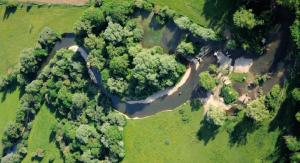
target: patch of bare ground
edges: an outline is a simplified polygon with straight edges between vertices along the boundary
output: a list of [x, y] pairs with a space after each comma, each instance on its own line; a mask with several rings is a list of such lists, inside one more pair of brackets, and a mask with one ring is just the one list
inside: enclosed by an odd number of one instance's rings
[[79, 5], [83, 5], [89, 2], [87, 1], [89, 0], [19, 0], [17, 1], [24, 2], [30, 2], [39, 3], [54, 4], [64, 4]]

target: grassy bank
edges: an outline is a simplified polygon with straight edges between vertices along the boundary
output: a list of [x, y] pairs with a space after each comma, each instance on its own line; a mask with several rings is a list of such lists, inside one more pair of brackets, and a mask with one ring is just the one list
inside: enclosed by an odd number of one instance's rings
[[49, 110], [47, 107], [43, 106], [39, 112], [33, 123], [32, 131], [31, 132], [29, 138], [28, 154], [27, 155], [23, 162], [26, 163], [34, 162], [31, 158], [33, 154], [38, 150], [36, 149], [41, 149], [45, 150], [45, 156], [42, 162], [49, 162], [50, 157], [51, 158], [55, 158], [54, 162], [64, 162], [60, 159], [60, 155], [59, 150], [56, 146], [54, 140], [52, 142], [51, 137], [51, 128], [52, 126], [57, 124], [57, 121], [54, 116]]
[[13, 67], [18, 61], [20, 53], [24, 48], [33, 47], [38, 39], [38, 35], [45, 26], [49, 26], [56, 31], [61, 33], [66, 32], [71, 32], [75, 21], [78, 20], [82, 13], [85, 8], [83, 7], [75, 7], [59, 6], [47, 7], [45, 6], [41, 7], [33, 6], [32, 8], [28, 7], [20, 7], [15, 10], [11, 9], [9, 10], [3, 5], [1, 5], [0, 8], [1, 19], [0, 24], [0, 29], [1, 33], [0, 38], [0, 50], [0, 74], [7, 72], [9, 68]]
[[[137, 120], [129, 120], [125, 130], [125, 141], [126, 155], [123, 162], [129, 163], [140, 162], [224, 162], [250, 162], [248, 163], [263, 161], [274, 151], [276, 145], [276, 141], [279, 134], [278, 130], [272, 131], [268, 131], [270, 122], [266, 122], [263, 126], [253, 131], [247, 131], [247, 127], [241, 124], [231, 127], [234, 130], [227, 129], [230, 127], [224, 127], [217, 131], [213, 131], [205, 126], [202, 122], [203, 118], [203, 110], [193, 111], [192, 112], [189, 104], [185, 104], [174, 111], [161, 113], [148, 118]], [[184, 113], [180, 115], [179, 110], [183, 110]], [[188, 122], [184, 122], [183, 119], [188, 119]]]
[[[19, 100], [19, 91], [14, 91], [13, 93], [4, 95], [3, 93], [0, 93], [0, 140], [2, 140], [2, 136], [4, 131], [6, 127], [9, 122], [13, 122], [15, 119], [16, 111], [19, 105], [18, 98]], [[0, 155], [2, 152], [2, 145], [0, 142]]]

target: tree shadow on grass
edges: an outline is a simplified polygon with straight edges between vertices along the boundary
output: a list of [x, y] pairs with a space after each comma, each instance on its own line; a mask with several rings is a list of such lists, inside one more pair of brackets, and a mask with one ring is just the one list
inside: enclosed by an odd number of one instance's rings
[[[1, 102], [4, 102], [6, 99], [7, 94], [11, 94], [12, 93], [16, 90], [18, 86], [17, 82], [13, 82], [10, 84], [2, 91]], [[23, 92], [20, 92], [20, 96], [21, 94]]]
[[232, 15], [236, 8], [237, 8], [238, 4], [236, 1], [237, 0], [205, 0], [205, 3], [203, 9], [203, 15], [204, 15], [206, 19], [210, 21], [209, 25], [210, 27], [221, 26], [227, 21], [230, 20], [230, 16]]
[[11, 5], [9, 5], [5, 7], [5, 10], [2, 20], [4, 20], [8, 19], [10, 15], [15, 13], [17, 9], [17, 6]]
[[198, 138], [200, 141], [204, 141], [204, 145], [207, 145], [209, 141], [214, 140], [216, 135], [217, 135], [219, 127], [214, 125], [212, 125], [208, 123], [204, 120], [202, 120], [201, 123], [201, 127], [197, 133]]
[[276, 141], [276, 143], [274, 151], [267, 156], [267, 160], [271, 162], [289, 162], [289, 152], [285, 144], [283, 137], [284, 135], [281, 133], [278, 137]]
[[233, 130], [230, 134], [229, 136], [230, 138], [229, 142], [230, 146], [239, 145], [245, 145], [247, 142], [247, 136], [248, 134], [253, 132], [258, 126], [254, 124], [254, 122], [248, 118], [246, 117], [244, 117], [240, 122], [235, 125]]

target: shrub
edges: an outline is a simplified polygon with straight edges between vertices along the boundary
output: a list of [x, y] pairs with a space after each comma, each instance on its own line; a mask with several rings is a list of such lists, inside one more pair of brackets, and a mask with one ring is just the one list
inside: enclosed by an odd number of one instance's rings
[[212, 91], [215, 87], [217, 83], [217, 81], [213, 78], [214, 77], [210, 75], [208, 71], [203, 71], [205, 72], [200, 73], [199, 78], [199, 82], [202, 87], [206, 90], [208, 91]]
[[248, 75], [247, 73], [236, 73], [234, 72], [229, 75], [231, 81], [238, 82], [239, 83], [243, 83], [246, 79]]
[[218, 36], [217, 35], [214, 30], [213, 30], [209, 28], [205, 28], [195, 23], [192, 23], [189, 27], [190, 32], [196, 37], [202, 38], [202, 39], [206, 41], [208, 40], [212, 40], [214, 41], [219, 40]]
[[150, 11], [149, 12], [153, 9], [154, 6], [155, 5], [147, 0], [135, 0], [134, 3], [134, 7], [138, 9], [142, 9], [146, 11]]
[[175, 17], [174, 21], [177, 26], [181, 29], [185, 30], [189, 29], [189, 28], [192, 23], [188, 17], [184, 16], [179, 16], [181, 17]]
[[226, 113], [222, 108], [218, 108], [213, 106], [209, 106], [209, 108], [206, 114], [206, 121], [214, 125], [218, 126], [222, 126], [224, 123], [226, 119]]
[[217, 66], [214, 64], [210, 64], [208, 70], [209, 68], [209, 73], [212, 74], [217, 74]]
[[193, 56], [195, 53], [194, 47], [192, 43], [190, 41], [189, 43], [184, 41], [182, 41], [178, 46], [176, 50], [177, 53], [184, 56], [189, 55], [189, 56]]
[[235, 89], [230, 86], [223, 86], [221, 89], [221, 91], [220, 96], [224, 98], [224, 102], [227, 104], [229, 104], [235, 102], [238, 97], [238, 95], [239, 95], [237, 91], [233, 90]]
[[236, 41], [231, 39], [232, 40], [228, 40], [226, 43], [226, 48], [232, 50], [237, 48], [237, 44]]

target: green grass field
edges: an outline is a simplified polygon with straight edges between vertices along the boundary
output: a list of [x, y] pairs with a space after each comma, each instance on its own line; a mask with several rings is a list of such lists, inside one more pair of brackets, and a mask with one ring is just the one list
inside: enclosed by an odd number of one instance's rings
[[58, 149], [55, 144], [55, 140], [51, 141], [50, 135], [51, 133], [51, 127], [56, 124], [57, 124], [57, 121], [54, 116], [49, 110], [47, 107], [43, 106], [36, 117], [33, 123], [33, 127], [30, 134], [29, 138], [29, 142], [28, 153], [26, 157], [23, 161], [24, 163], [28, 163], [33, 162], [31, 158], [34, 152], [39, 148], [45, 150], [45, 156], [42, 162], [48, 163], [50, 157], [55, 158], [54, 162], [56, 163], [63, 162], [60, 158], [60, 154]]
[[[148, 118], [136, 120], [129, 120], [125, 130], [125, 143], [126, 155], [123, 162], [127, 163], [150, 162], [148, 163], [169, 162], [228, 162], [232, 163], [237, 162], [250, 163], [263, 161], [267, 157], [273, 152], [279, 132], [278, 130], [271, 132], [268, 131], [269, 122], [268, 122], [258, 129], [248, 133], [243, 130], [248, 128], [241, 125], [236, 128], [235, 132], [239, 139], [231, 139], [230, 133], [225, 127], [221, 128], [219, 132], [215, 133], [211, 130], [204, 126], [201, 122], [203, 119], [203, 110], [191, 111], [190, 105], [187, 103], [173, 111], [160, 113]], [[188, 117], [189, 121], [187, 124], [182, 121], [182, 114], [179, 114], [179, 110], [184, 110], [184, 117]]]
[[40, 32], [45, 26], [49, 26], [56, 31], [61, 33], [66, 32], [71, 32], [75, 21], [78, 20], [82, 13], [85, 8], [83, 7], [76, 7], [58, 6], [48, 7], [44, 6], [39, 8], [37, 6], [33, 6], [28, 12], [26, 7], [19, 8], [15, 11], [7, 12], [4, 5], [0, 5], [0, 12], [1, 16], [0, 25], [0, 29], [1, 33], [0, 38], [0, 59], [0, 75], [6, 72], [18, 62], [19, 56], [21, 51], [25, 48], [34, 47]]
[[203, 26], [214, 28], [217, 28], [225, 21], [226, 17], [231, 11], [234, 7], [235, 1], [229, 0], [183, 0], [185, 1], [179, 0], [150, 0], [161, 6], [167, 6], [172, 9], [175, 10], [181, 14], [187, 16], [194, 21], [199, 24]]
[[[4, 131], [6, 127], [9, 122], [13, 122], [15, 119], [16, 111], [19, 105], [19, 100], [18, 102], [19, 96], [19, 91], [16, 91], [10, 94], [9, 93], [5, 95], [2, 93], [0, 93], [0, 140], [2, 140], [2, 136]], [[2, 145], [0, 141], [0, 155], [2, 152]]]

